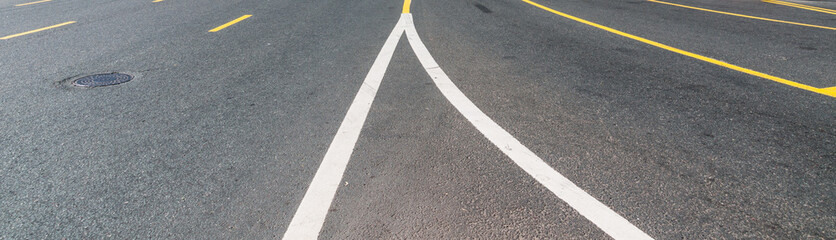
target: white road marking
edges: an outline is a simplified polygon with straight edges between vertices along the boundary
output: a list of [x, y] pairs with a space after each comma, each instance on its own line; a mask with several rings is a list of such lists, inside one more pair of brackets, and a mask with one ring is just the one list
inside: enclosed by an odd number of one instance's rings
[[377, 91], [397, 45], [403, 33], [404, 21], [400, 19], [386, 41], [367, 75], [328, 149], [323, 160], [282, 239], [294, 240], [301, 239], [317, 239], [330, 206], [338, 188], [343, 175]]
[[614, 211], [593, 197], [555, 170], [485, 114], [457, 88], [436, 62], [420, 39], [413, 23], [412, 15], [404, 12], [377, 57], [358, 92], [307, 191], [283, 238], [289, 240], [317, 238], [337, 190], [379, 86], [401, 36], [405, 32], [410, 45], [424, 68], [442, 93], [454, 107], [488, 139], [520, 167], [557, 196], [614, 239], [653, 239]]
[[413, 50], [421, 63], [442, 93], [466, 119], [470, 122], [488, 139], [520, 167], [557, 196], [613, 238], [618, 239], [653, 239], [614, 211], [590, 195], [551, 167], [485, 114], [457, 88], [433, 58], [419, 37], [413, 23], [411, 14], [402, 14], [402, 20], [406, 18], [406, 36]]

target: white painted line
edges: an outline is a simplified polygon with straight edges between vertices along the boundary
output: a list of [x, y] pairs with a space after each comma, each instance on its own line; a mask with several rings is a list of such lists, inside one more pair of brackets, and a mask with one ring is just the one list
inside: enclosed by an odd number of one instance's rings
[[442, 93], [466, 119], [472, 123], [477, 129], [520, 167], [557, 196], [613, 238], [618, 239], [653, 239], [614, 211], [590, 195], [554, 169], [521, 143], [485, 114], [456, 87], [435, 61], [419, 37], [413, 23], [411, 14], [402, 14], [401, 21], [407, 20], [405, 30], [409, 43], [423, 66]]
[[404, 29], [404, 20], [400, 19], [390, 34], [373, 64], [350, 107], [323, 159], [321, 164], [305, 194], [283, 238], [288, 240], [311, 239], [317, 238], [324, 222], [329, 208], [335, 195], [354, 148], [383, 77]]
[[557, 196], [613, 238], [618, 239], [653, 239], [627, 220], [593, 197], [555, 170], [485, 114], [457, 88], [433, 58], [419, 37], [413, 23], [411, 14], [404, 13], [389, 36], [373, 64], [349, 109], [322, 162], [283, 237], [289, 240], [317, 238], [339, 185], [376, 94], [401, 35], [405, 33], [412, 48], [419, 60], [438, 88], [451, 104], [488, 139], [520, 167]]

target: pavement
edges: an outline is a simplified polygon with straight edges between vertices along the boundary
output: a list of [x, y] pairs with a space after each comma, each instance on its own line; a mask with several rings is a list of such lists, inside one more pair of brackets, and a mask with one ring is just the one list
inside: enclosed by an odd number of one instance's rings
[[[635, 236], [659, 239], [835, 239], [836, 235], [836, 32], [836, 2], [830, 1], [686, 0], [550, 0], [516, 1], [497, 0], [327, 1], [65, 0], [0, 0], [0, 239], [302, 239], [631, 239]], [[132, 82], [88, 89], [70, 84], [85, 75], [112, 72], [130, 73]], [[400, 34], [390, 46], [387, 37], [401, 29], [404, 17], [410, 19], [418, 35]], [[418, 44], [424, 45], [438, 66], [428, 66]], [[295, 238], [291, 226], [313, 235]], [[370, 85], [376, 73], [382, 73], [379, 86]], [[391, 60], [383, 55], [391, 45]]]

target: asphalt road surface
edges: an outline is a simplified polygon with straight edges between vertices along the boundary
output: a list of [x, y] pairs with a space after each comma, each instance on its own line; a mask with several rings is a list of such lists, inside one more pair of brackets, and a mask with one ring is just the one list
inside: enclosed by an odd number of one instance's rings
[[[836, 235], [836, 1], [714, 0], [501, 0], [323, 1], [71, 0], [0, 0], [0, 239], [454, 239], [835, 239]], [[118, 85], [90, 88], [71, 84], [83, 76], [116, 72], [130, 74], [134, 79]]]

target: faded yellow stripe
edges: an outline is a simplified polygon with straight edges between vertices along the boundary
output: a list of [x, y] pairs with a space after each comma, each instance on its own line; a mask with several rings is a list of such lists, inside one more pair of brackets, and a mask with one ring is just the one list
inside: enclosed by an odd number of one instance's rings
[[795, 3], [781, 1], [775, 0], [762, 0], [762, 2], [776, 4], [781, 5], [798, 8], [808, 10], [826, 13], [836, 15], [836, 10], [829, 9], [806, 5]]
[[795, 82], [742, 67], [704, 56], [693, 53], [640, 37], [589, 21], [567, 14], [563, 13], [528, 0], [522, 0], [522, 1], [542, 9], [572, 20], [592, 26], [618, 35], [642, 42], [654, 46], [673, 52], [687, 56], [710, 63], [748, 74], [770, 80], [787, 85], [805, 90], [822, 94], [836, 98], [836, 91], [826, 89], [822, 89]]
[[39, 1], [32, 2], [20, 4], [14, 5], [18, 7], [23, 6], [34, 4], [46, 2], [53, 1], [51, 0], [43, 0]]
[[789, 24], [810, 27], [826, 29], [831, 30], [836, 30], [836, 28], [809, 24], [788, 21], [766, 18], [753, 16], [733, 13], [714, 10], [684, 5], [666, 2], [655, 0], [648, 0], [646, 1], [664, 4], [697, 10], [710, 12], [728, 15], [746, 18], [761, 20]]
[[240, 17], [227, 23], [212, 29], [207, 32], [216, 32], [228, 27], [239, 22], [252, 16], [253, 15], [244, 15]]
[[21, 33], [11, 35], [0, 38], [0, 40], [5, 40], [25, 35], [42, 31], [67, 25], [75, 23], [75, 21], [71, 21], [67, 22], [51, 26], [33, 30]]

